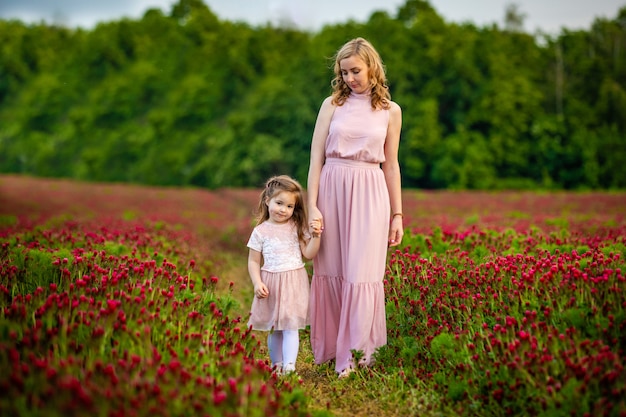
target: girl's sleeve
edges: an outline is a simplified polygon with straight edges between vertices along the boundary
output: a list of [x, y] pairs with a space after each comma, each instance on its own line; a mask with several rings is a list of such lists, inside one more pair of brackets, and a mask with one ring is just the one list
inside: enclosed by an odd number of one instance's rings
[[257, 228], [255, 228], [252, 233], [247, 244], [247, 247], [262, 253], [263, 242], [262, 237]]

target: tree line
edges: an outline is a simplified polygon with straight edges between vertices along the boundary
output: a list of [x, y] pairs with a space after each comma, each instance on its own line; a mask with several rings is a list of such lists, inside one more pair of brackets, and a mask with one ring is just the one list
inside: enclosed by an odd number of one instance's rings
[[359, 36], [369, 39], [379, 51], [386, 65], [392, 98], [404, 109], [400, 153], [404, 187], [432, 189], [624, 189], [626, 182], [626, 6], [617, 11], [614, 19], [596, 18], [589, 30], [563, 30], [557, 35], [524, 33], [520, 15], [509, 8], [504, 26], [446, 22], [426, 0], [407, 0], [393, 16], [386, 12], [374, 12], [366, 22], [349, 21], [325, 26], [314, 33], [286, 24], [254, 26], [220, 19], [202, 0], [179, 0], [168, 12], [149, 8], [141, 18], [103, 22], [88, 30], [43, 23], [27, 24], [17, 20], [0, 20], [0, 172], [85, 180], [173, 186], [222, 187], [257, 187], [270, 175], [285, 172], [305, 182], [313, 127], [321, 101], [330, 93], [332, 55], [346, 40]]

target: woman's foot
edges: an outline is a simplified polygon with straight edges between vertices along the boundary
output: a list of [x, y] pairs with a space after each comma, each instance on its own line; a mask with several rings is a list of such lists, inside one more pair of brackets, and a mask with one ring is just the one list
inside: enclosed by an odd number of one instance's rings
[[349, 367], [339, 372], [338, 377], [340, 379], [344, 379], [346, 378], [355, 371], [355, 369], [351, 367]]

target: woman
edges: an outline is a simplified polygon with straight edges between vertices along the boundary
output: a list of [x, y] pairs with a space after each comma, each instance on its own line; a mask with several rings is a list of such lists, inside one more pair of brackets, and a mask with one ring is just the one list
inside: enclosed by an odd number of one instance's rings
[[402, 117], [400, 107], [391, 100], [386, 81], [385, 70], [378, 52], [364, 38], [356, 38], [343, 45], [335, 55], [333, 93], [322, 102], [313, 134], [307, 190], [310, 219], [319, 219], [324, 230], [319, 251], [315, 258], [310, 301], [311, 327], [311, 341], [315, 362], [319, 364], [335, 359], [335, 368], [340, 378], [349, 375], [354, 369], [352, 350], [360, 351], [362, 355], [357, 365], [368, 366], [376, 349], [386, 344], [386, 323], [383, 281], [386, 263], [387, 247], [400, 244], [403, 234], [400, 166], [397, 160]]

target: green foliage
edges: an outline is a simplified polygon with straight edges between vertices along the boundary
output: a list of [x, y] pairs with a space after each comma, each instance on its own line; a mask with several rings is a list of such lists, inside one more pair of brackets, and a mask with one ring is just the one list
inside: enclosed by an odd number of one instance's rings
[[300, 391], [284, 385], [279, 392], [275, 377], [271, 377], [269, 367], [261, 360], [255, 360], [260, 343], [240, 319], [229, 316], [236, 304], [229, 296], [221, 297], [215, 293], [217, 280], [182, 275], [175, 252], [165, 250], [165, 255], [173, 262], [162, 259], [158, 263], [135, 250], [144, 244], [145, 254], [154, 254], [162, 248], [157, 243], [166, 239], [175, 241], [180, 256], [181, 239], [147, 227], [136, 241], [124, 233], [105, 241], [96, 228], [83, 233], [66, 224], [63, 230], [42, 227], [31, 231], [14, 232], [2, 247], [0, 318], [0, 381], [9, 391], [0, 400], [1, 415], [61, 415], [76, 407], [77, 395], [64, 388], [68, 380], [82, 393], [79, 414], [117, 414], [131, 406], [138, 414], [288, 416], [307, 406], [308, 398]]
[[626, 247], [625, 243], [617, 242], [611, 245], [608, 245], [602, 248], [602, 251], [604, 255], [610, 255], [614, 253], [618, 253], [621, 254], [622, 258], [626, 258]]
[[[111, 254], [115, 256], [120, 256], [126, 254], [130, 253], [129, 252], [128, 247], [123, 244], [111, 241], [108, 241], [103, 244], [103, 248], [106, 252]], [[163, 259], [159, 259], [160, 262]]]
[[476, 246], [475, 246], [471, 253], [471, 258], [478, 262], [484, 261], [491, 253], [488, 248], [483, 245], [478, 245]]
[[585, 321], [586, 313], [582, 309], [578, 308], [572, 308], [566, 310], [562, 312], [562, 319], [567, 324], [566, 328], [573, 327], [579, 330], [584, 330], [585, 326]]
[[403, 238], [403, 245], [411, 248], [414, 252], [422, 254], [423, 257], [430, 257], [439, 254], [445, 254], [450, 245], [440, 227], [436, 227], [430, 236], [419, 234], [406, 234]]
[[413, 188], [492, 189], [621, 189], [626, 187], [626, 152], [622, 142], [626, 132], [626, 56], [623, 8], [614, 19], [596, 19], [588, 30], [567, 31], [552, 37], [524, 33], [518, 25], [480, 27], [447, 23], [427, 1], [406, 0], [394, 16], [377, 11], [366, 21], [328, 25], [315, 34], [283, 26], [256, 27], [222, 20], [201, 0], [179, 0], [168, 13], [150, 8], [141, 19], [103, 22], [90, 30], [70, 29], [42, 24], [27, 25], [18, 21], [0, 21], [0, 172], [101, 181], [208, 187], [256, 186], [271, 174], [286, 173], [305, 183], [312, 132], [320, 103], [330, 93], [330, 58], [343, 42], [358, 35], [370, 39], [384, 58], [393, 99], [404, 109], [400, 157], [404, 186]]
[[2, 282], [3, 285], [10, 289], [12, 296], [23, 295], [34, 292], [39, 287], [45, 288], [53, 283], [59, 285], [62, 283], [60, 267], [54, 264], [54, 260], [67, 258], [70, 262], [72, 258], [69, 251], [65, 250], [55, 252], [36, 249], [27, 249], [18, 244], [14, 246], [10, 246], [8, 257], [16, 268], [16, 274], [13, 280]]
[[0, 228], [5, 228], [9, 226], [13, 226], [17, 224], [18, 221], [17, 216], [13, 215], [0, 215]]
[[444, 359], [453, 366], [455, 366], [468, 359], [464, 353], [460, 348], [460, 344], [453, 335], [444, 332], [435, 336], [431, 342], [431, 352], [436, 360]]
[[[543, 416], [599, 414], [605, 409], [607, 415], [616, 416], [624, 411], [623, 392], [626, 386], [622, 364], [625, 339], [622, 334], [626, 316], [622, 295], [624, 258], [621, 253], [623, 237], [618, 233], [603, 238], [576, 233], [541, 233], [537, 230], [497, 232], [482, 230], [479, 238], [447, 236], [448, 250], [429, 257], [426, 253], [428, 241], [437, 242], [439, 231], [421, 235], [406, 234], [406, 247], [391, 254], [386, 279], [387, 309], [390, 337], [387, 345], [377, 351], [377, 363], [388, 372], [399, 372], [407, 385], [426, 386], [439, 396], [438, 404], [454, 407], [457, 415], [539, 415]], [[544, 246], [550, 240], [549, 252]], [[492, 252], [486, 259], [481, 255]]]

